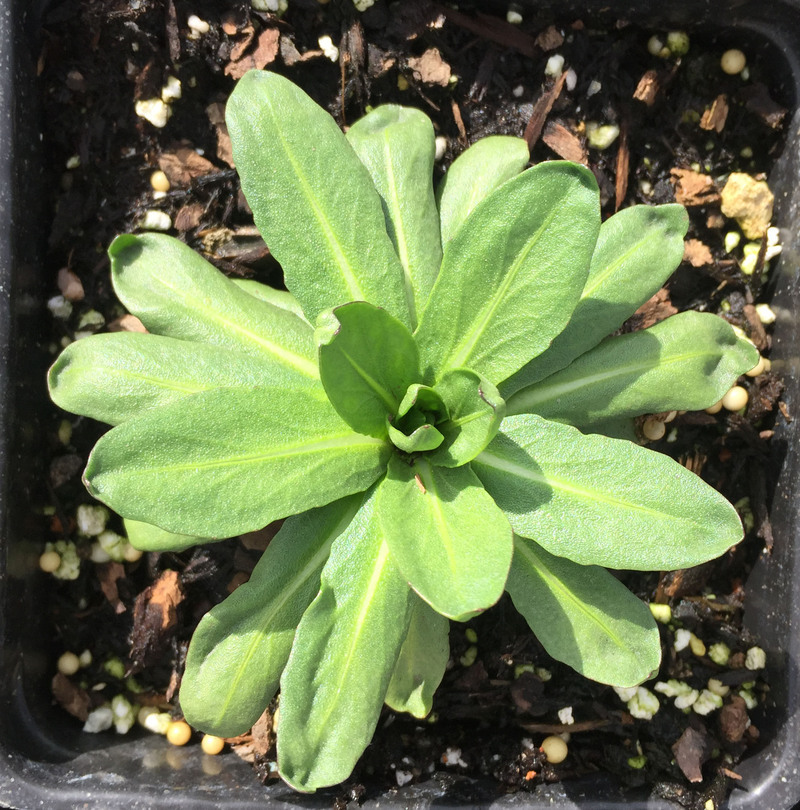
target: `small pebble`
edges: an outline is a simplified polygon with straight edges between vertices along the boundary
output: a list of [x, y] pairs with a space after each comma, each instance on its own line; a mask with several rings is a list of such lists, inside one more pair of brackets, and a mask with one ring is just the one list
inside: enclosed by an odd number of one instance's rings
[[188, 27], [194, 32], [201, 35], [209, 32], [210, 26], [208, 22], [193, 14], [188, 17], [187, 22]]
[[225, 743], [224, 739], [214, 735], [206, 734], [202, 737], [201, 746], [204, 753], [211, 755], [218, 755], [224, 749]]
[[517, 11], [512, 9], [508, 9], [506, 16], [507, 23], [514, 25], [518, 25], [522, 23], [523, 19], [522, 15]]
[[741, 234], [736, 231], [731, 231], [726, 233], [724, 239], [724, 246], [727, 253], [731, 253], [740, 243], [741, 239]]
[[733, 48], [726, 51], [722, 56], [720, 61], [720, 65], [723, 71], [729, 75], [735, 75], [740, 74], [746, 65], [746, 56], [741, 50]]
[[169, 231], [172, 227], [172, 221], [169, 215], [165, 212], [152, 209], [146, 212], [140, 223], [140, 228], [144, 230], [163, 231]]
[[435, 139], [435, 154], [434, 158], [437, 163], [444, 158], [448, 144], [447, 138], [444, 136], [437, 136]]
[[693, 634], [690, 634], [689, 647], [695, 656], [702, 657], [706, 655], [706, 647], [703, 641]]
[[647, 45], [647, 49], [650, 54], [654, 56], [660, 55], [665, 46], [663, 40], [657, 35], [652, 35], [649, 39]]
[[398, 90], [403, 91], [408, 90], [409, 84], [407, 79], [401, 74], [397, 78], [397, 84]]
[[642, 428], [642, 432], [645, 438], [650, 441], [657, 441], [663, 438], [666, 432], [666, 428], [663, 421], [650, 417], [644, 421]]
[[136, 115], [146, 120], [154, 126], [158, 128], [163, 128], [167, 123], [172, 113], [172, 111], [168, 104], [161, 98], [141, 100], [135, 103], [135, 111]]
[[166, 174], [160, 170], [155, 170], [150, 176], [150, 184], [153, 190], [159, 192], [168, 192], [171, 186], [170, 182]]
[[521, 98], [524, 94], [525, 90], [524, 85], [520, 84], [515, 86], [512, 91], [512, 95], [516, 98]]
[[353, 0], [353, 3], [357, 11], [363, 12], [374, 5], [375, 0]]
[[339, 48], [333, 44], [332, 38], [328, 35], [324, 35], [318, 38], [318, 42], [319, 46], [326, 58], [333, 62], [339, 61]]
[[763, 303], [755, 305], [756, 311], [763, 325], [769, 325], [775, 323], [777, 317], [775, 313], [768, 304]]
[[670, 52], [675, 56], [682, 56], [689, 52], [690, 42], [687, 32], [679, 31], [672, 31], [667, 34], [667, 38], [666, 45]]
[[586, 92], [587, 97], [590, 97], [599, 93], [602, 88], [602, 83], [596, 80], [592, 80], [589, 85]]
[[616, 140], [620, 133], [619, 127], [613, 124], [603, 125], [599, 125], [594, 122], [587, 122], [586, 127], [586, 133], [588, 142], [591, 147], [602, 151], [610, 146]]
[[190, 726], [184, 721], [174, 721], [169, 726], [166, 732], [166, 736], [169, 743], [175, 746], [182, 746], [187, 744], [191, 738], [192, 730]]
[[651, 613], [656, 621], [663, 624], [668, 624], [672, 617], [672, 613], [670, 605], [657, 603], [649, 603], [649, 606]]
[[763, 669], [766, 665], [766, 652], [761, 648], [756, 646], [747, 650], [745, 666], [748, 670], [758, 670]]
[[565, 741], [560, 737], [552, 734], [544, 739], [540, 747], [550, 764], [558, 764], [562, 762], [566, 759], [568, 752], [568, 747]]
[[549, 58], [545, 67], [545, 75], [555, 78], [560, 77], [563, 71], [565, 60], [562, 54], [555, 54]]
[[734, 412], [739, 411], [746, 407], [749, 398], [747, 390], [743, 387], [738, 385], [731, 388], [722, 400], [722, 406], [727, 410]]
[[719, 642], [710, 646], [708, 653], [708, 657], [715, 663], [720, 666], [726, 666], [730, 658], [731, 652], [727, 644]]
[[176, 76], [169, 76], [166, 82], [162, 88], [161, 97], [165, 103], [170, 103], [175, 100], [180, 99], [182, 94], [181, 82]]
[[577, 84], [577, 74], [571, 67], [566, 74], [565, 83], [566, 89], [570, 92], [574, 90]]
[[746, 372], [746, 376], [751, 377], [756, 377], [760, 375], [764, 372], [766, 363], [765, 362], [765, 358], [759, 356], [759, 362], [753, 368]]
[[53, 573], [58, 570], [61, 564], [61, 557], [55, 550], [43, 552], [39, 559], [39, 568], [46, 573]]
[[712, 415], [718, 413], [722, 410], [723, 404], [721, 399], [718, 402], [711, 406], [705, 409], [704, 408], [705, 412]]
[[60, 673], [66, 676], [74, 675], [80, 668], [80, 659], [74, 652], [67, 651], [60, 656], [57, 663], [57, 668]]

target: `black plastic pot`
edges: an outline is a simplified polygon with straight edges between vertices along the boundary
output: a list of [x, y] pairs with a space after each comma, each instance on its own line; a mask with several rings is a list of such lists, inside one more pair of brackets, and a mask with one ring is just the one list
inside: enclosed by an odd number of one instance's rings
[[[45, 584], [36, 564], [43, 542], [30, 518], [30, 483], [42, 475], [43, 454], [37, 444], [43, 434], [36, 417], [48, 405], [43, 376], [47, 357], [39, 342], [47, 332], [44, 302], [49, 291], [42, 276], [38, 250], [45, 228], [36, 193], [39, 174], [35, 79], [39, 3], [0, 0], [0, 239], [0, 400], [3, 404], [0, 449], [0, 805], [18, 808], [238, 808], [289, 805], [330, 807], [331, 794], [303, 797], [282, 786], [260, 787], [248, 766], [231, 756], [222, 761], [175, 749], [167, 753], [163, 739], [149, 735], [134, 739], [80, 734], [60, 709], [53, 708], [48, 684], [54, 667], [49, 626], [44, 625], [36, 597]], [[771, 518], [776, 537], [772, 555], [762, 557], [748, 582], [746, 623], [767, 651], [770, 701], [757, 719], [764, 747], [736, 768], [744, 778], [729, 800], [730, 808], [784, 810], [800, 803], [800, 632], [792, 625], [800, 620], [800, 461], [797, 424], [780, 422], [774, 441], [776, 483]], [[589, 0], [567, 3], [516, 0], [521, 6], [551, 6], [557, 13], [630, 20], [652, 28], [675, 27], [720, 34], [724, 41], [742, 42], [769, 53], [785, 83], [784, 100], [794, 105], [800, 94], [800, 0]], [[772, 367], [785, 376], [788, 412], [798, 414], [800, 374], [800, 115], [789, 124], [789, 141], [771, 179], [784, 248], [778, 267], [772, 271], [774, 287], [773, 307], [777, 313]], [[669, 803], [626, 794], [601, 778], [541, 787], [537, 792], [496, 799], [494, 804], [532, 808], [674, 807]], [[366, 803], [373, 808], [382, 803], [405, 807], [490, 805], [492, 793], [463, 779], [444, 778], [397, 790]]]

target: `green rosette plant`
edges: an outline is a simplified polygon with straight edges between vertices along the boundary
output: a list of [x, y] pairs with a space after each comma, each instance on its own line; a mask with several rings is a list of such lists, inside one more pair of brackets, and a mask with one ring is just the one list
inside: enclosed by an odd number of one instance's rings
[[372, 736], [383, 704], [424, 718], [448, 663], [448, 619], [463, 621], [492, 606], [506, 590], [550, 655], [597, 681], [622, 686], [639, 684], [660, 666], [659, 634], [649, 609], [605, 569], [661, 570], [695, 565], [722, 554], [743, 536], [735, 508], [694, 474], [663, 455], [621, 438], [637, 414], [711, 406], [759, 359], [755, 348], [716, 315], [685, 312], [637, 333], [607, 337], [662, 285], [681, 259], [688, 217], [680, 206], [632, 207], [601, 223], [598, 188], [590, 170], [559, 160], [529, 167], [525, 141], [505, 136], [480, 140], [457, 159], [433, 193], [434, 130], [423, 112], [396, 106], [379, 106], [343, 135], [333, 119], [290, 81], [273, 73], [252, 71], [239, 82], [226, 107], [235, 162], [258, 228], [283, 270], [288, 294], [251, 281], [230, 280], [176, 238], [151, 233], [119, 236], [110, 247], [113, 284], [122, 302], [150, 332], [91, 336], [67, 347], [49, 373], [51, 396], [61, 407], [115, 426], [94, 446], [84, 476], [90, 493], [124, 516], [130, 538], [139, 548], [168, 550], [248, 532], [286, 518], [249, 580], [203, 618], [191, 642], [179, 699], [188, 722], [205, 731], [228, 737], [248, 730], [280, 689], [277, 765], [285, 781], [306, 792], [346, 779]]

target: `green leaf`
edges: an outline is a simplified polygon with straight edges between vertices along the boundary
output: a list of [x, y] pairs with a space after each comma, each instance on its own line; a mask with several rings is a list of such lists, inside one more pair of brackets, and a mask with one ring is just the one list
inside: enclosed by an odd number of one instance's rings
[[440, 266], [442, 253], [438, 213], [432, 187], [432, 175], [435, 152], [435, 135], [430, 119], [419, 110], [395, 105], [384, 105], [376, 108], [351, 126], [345, 136], [368, 171], [381, 198], [388, 232], [405, 272], [405, 284], [412, 329], [416, 327], [418, 314], [426, 303]]
[[468, 466], [455, 468], [433, 467], [425, 457], [419, 457], [409, 464], [394, 455], [389, 462], [387, 476], [378, 488], [378, 513], [386, 541], [400, 570], [413, 589], [438, 612], [450, 618], [462, 620], [495, 604], [502, 594], [513, 552], [512, 533], [508, 521], [490, 498]]
[[139, 235], [123, 235], [116, 238], [109, 249], [114, 288], [120, 300], [154, 334], [232, 348], [267, 360], [313, 380], [318, 378], [313, 331], [292, 313], [257, 300], [242, 290], [193, 250], [176, 239], [162, 234], [147, 233]]
[[450, 419], [439, 424], [438, 428], [444, 438], [444, 444], [428, 459], [434, 464], [447, 467], [457, 467], [469, 462], [485, 448], [497, 433], [505, 413], [505, 403], [494, 386], [482, 376], [467, 369], [455, 369], [445, 373], [435, 388], [447, 407]]
[[481, 481], [505, 514], [517, 534], [534, 540], [551, 552], [583, 565], [595, 564], [617, 569], [668, 570], [693, 566], [719, 556], [743, 538], [741, 523], [734, 507], [696, 475], [668, 457], [626, 441], [598, 435], [584, 435], [574, 428], [530, 415], [507, 417], [498, 436], [471, 465]]
[[550, 656], [567, 664], [589, 679], [621, 687], [634, 686], [653, 676], [660, 666], [661, 652], [659, 632], [648, 606], [632, 594], [606, 570], [597, 566], [582, 566], [551, 554], [530, 540], [515, 537], [515, 551], [507, 587], [516, 608], [524, 617]]
[[394, 427], [391, 423], [387, 423], [388, 433], [389, 438], [394, 446], [406, 453], [422, 452], [432, 450], [440, 446], [444, 439], [442, 433], [430, 424], [423, 424], [407, 435]]
[[633, 206], [617, 213], [602, 224], [591, 262], [588, 278], [580, 300], [566, 327], [546, 350], [508, 380], [501, 387], [504, 396], [541, 380], [564, 367], [612, 333], [662, 286], [682, 260], [684, 249], [684, 239], [688, 226], [688, 216], [684, 207], [676, 204], [657, 206]]
[[497, 385], [542, 351], [565, 326], [582, 292], [600, 225], [599, 199], [596, 181], [588, 168], [554, 160], [527, 170], [480, 203], [445, 248], [441, 271], [420, 321], [417, 337], [425, 381], [432, 384], [448, 369], [466, 367], [485, 376]]
[[196, 545], [210, 541], [209, 539], [200, 537], [169, 532], [153, 525], [133, 520], [123, 519], [124, 527], [128, 542], [135, 548], [145, 552], [155, 551], [160, 552], [168, 551], [179, 552]]
[[376, 439], [353, 432], [327, 404], [299, 391], [268, 389], [222, 389], [198, 394], [146, 413], [115, 428], [101, 438], [90, 455], [84, 478], [91, 493], [124, 517], [156, 524], [167, 530], [208, 537], [228, 537], [261, 528], [273, 521], [366, 489], [385, 469], [389, 445]]
[[320, 375], [330, 402], [342, 418], [357, 432], [381, 438], [387, 436], [386, 419], [394, 416], [408, 387], [420, 378], [418, 352], [412, 335], [404, 325], [385, 310], [364, 302], [355, 302], [338, 307], [320, 316], [315, 336], [319, 346]]
[[394, 564], [376, 517], [374, 493], [368, 498], [348, 528], [334, 542], [328, 562], [322, 573], [320, 592], [300, 622], [288, 664], [281, 679], [280, 720], [278, 738], [278, 766], [282, 778], [297, 790], [310, 791], [345, 780], [371, 740], [410, 619], [412, 595]]
[[414, 596], [410, 625], [391, 678], [385, 700], [386, 704], [395, 711], [406, 712], [420, 719], [430, 714], [434, 694], [445, 673], [449, 657], [449, 621], [431, 608], [422, 600]]
[[314, 322], [319, 312], [358, 299], [381, 305], [406, 324], [410, 324], [403, 269], [386, 231], [381, 201], [369, 174], [332, 118], [293, 83], [275, 73], [251, 70], [238, 82], [226, 105], [226, 116], [236, 167], [256, 224], [270, 250], [284, 270], [286, 286], [298, 299], [309, 321]]
[[739, 376], [755, 366], [758, 361], [758, 352], [749, 341], [738, 338], [731, 326], [716, 315], [689, 311], [677, 314], [645, 330], [608, 338], [561, 371], [513, 395], [507, 402], [507, 413], [512, 414], [528, 412], [582, 426], [610, 418], [673, 410], [698, 410], [713, 405], [729, 390]]
[[148, 334], [130, 333], [115, 333], [90, 336], [70, 344], [60, 355], [49, 372], [48, 381], [52, 401], [66, 410], [115, 425], [140, 415], [146, 410], [168, 404], [192, 394], [224, 387], [252, 388], [269, 382], [282, 388], [301, 388], [321, 398], [324, 392], [319, 382], [265, 357], [256, 357], [224, 347], [190, 342]]
[[253, 279], [232, 279], [236, 286], [256, 298], [275, 307], [288, 311], [308, 323], [298, 301], [292, 294], [285, 290], [276, 289]]
[[504, 183], [522, 172], [529, 160], [529, 148], [525, 139], [500, 135], [482, 138], [462, 153], [452, 164], [438, 186], [436, 195], [440, 216], [442, 243], [450, 241], [475, 207], [487, 196]]
[[245, 733], [259, 718], [277, 691], [281, 674], [288, 659], [297, 626], [304, 612], [319, 591], [320, 574], [329, 555], [334, 539], [344, 531], [353, 518], [363, 498], [356, 495], [288, 519], [272, 540], [252, 572], [250, 579], [202, 618], [191, 640], [180, 691], [181, 708], [190, 725], [207, 733], [228, 737]]

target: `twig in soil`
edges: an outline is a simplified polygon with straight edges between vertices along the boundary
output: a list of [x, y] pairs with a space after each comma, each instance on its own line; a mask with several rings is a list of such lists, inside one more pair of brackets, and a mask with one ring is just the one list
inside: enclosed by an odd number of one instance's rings
[[619, 210], [625, 199], [627, 193], [629, 172], [630, 156], [628, 144], [628, 128], [627, 117], [621, 121], [619, 146], [617, 154], [615, 172], [615, 213]]
[[531, 150], [540, 138], [547, 117], [560, 94], [568, 73], [564, 71], [554, 84], [537, 99], [523, 136]]
[[519, 727], [531, 733], [558, 734], [567, 733], [576, 733], [586, 731], [591, 731], [618, 724], [625, 725], [629, 725], [633, 723], [633, 719], [627, 713], [623, 713], [617, 716], [568, 724], [528, 723], [520, 723]]
[[459, 142], [465, 147], [468, 143], [467, 135], [459, 105], [454, 98], [451, 103], [453, 116], [457, 128], [459, 132]]
[[478, 13], [474, 18], [446, 6], [436, 4], [435, 10], [446, 17], [450, 22], [483, 38], [491, 41], [505, 48], [511, 48], [530, 58], [536, 58], [539, 54], [535, 39], [505, 21], [491, 15]]

